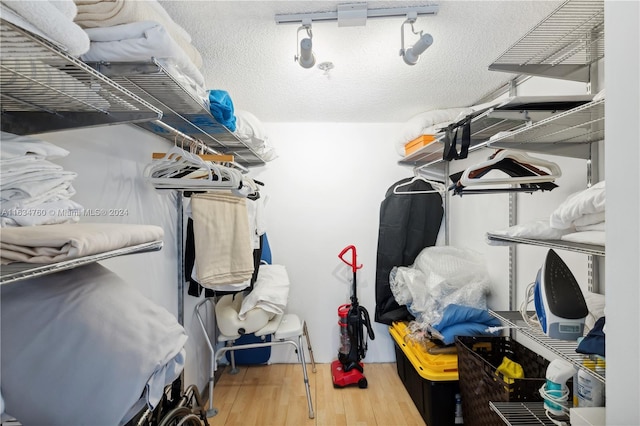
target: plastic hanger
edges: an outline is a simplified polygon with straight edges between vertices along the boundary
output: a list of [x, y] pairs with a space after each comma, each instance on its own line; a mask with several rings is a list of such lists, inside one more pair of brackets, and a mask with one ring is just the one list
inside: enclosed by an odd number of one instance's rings
[[[459, 185], [465, 186], [482, 185], [531, 183], [551, 182], [562, 176], [560, 167], [555, 163], [538, 158], [533, 157], [523, 152], [518, 152], [506, 150], [500, 150], [488, 160], [466, 169], [459, 180]], [[523, 176], [483, 177], [485, 173], [491, 170], [499, 170], [498, 163], [508, 159], [514, 161], [516, 166], [522, 166]]]
[[144, 169], [144, 174], [157, 189], [184, 189], [205, 191], [223, 189], [237, 191], [242, 187], [243, 179], [241, 171], [206, 161], [197, 154], [185, 150], [177, 146], [173, 146], [163, 157], [153, 161]]
[[[400, 184], [396, 185], [393, 190], [393, 194], [400, 195], [411, 195], [422, 194], [437, 193], [442, 194], [446, 192], [447, 188], [443, 183], [427, 179], [416, 174], [410, 181]], [[434, 189], [430, 190], [402, 191], [400, 190], [405, 187], [410, 185], [419, 180], [423, 181], [431, 185]]]

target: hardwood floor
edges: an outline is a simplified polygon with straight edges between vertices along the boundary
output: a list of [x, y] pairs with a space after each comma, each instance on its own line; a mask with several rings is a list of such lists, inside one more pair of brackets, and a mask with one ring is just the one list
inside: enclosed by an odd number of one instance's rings
[[317, 371], [313, 374], [311, 365], [307, 365], [315, 418], [309, 419], [302, 370], [300, 364], [275, 364], [263, 366], [242, 366], [236, 375], [229, 374], [227, 367], [215, 385], [214, 394], [214, 407], [218, 409], [218, 414], [208, 419], [211, 426], [266, 426], [289, 425], [348, 426], [393, 426], [426, 425], [397, 375], [395, 363], [365, 364], [365, 373], [369, 387], [361, 390], [357, 386], [338, 389], [333, 387], [330, 368], [330, 364], [316, 364]]

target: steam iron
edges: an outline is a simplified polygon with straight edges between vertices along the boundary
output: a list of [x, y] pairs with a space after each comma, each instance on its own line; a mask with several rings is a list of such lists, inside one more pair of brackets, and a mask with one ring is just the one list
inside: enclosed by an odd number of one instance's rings
[[534, 290], [534, 300], [536, 313], [543, 332], [550, 338], [565, 340], [575, 340], [583, 336], [585, 319], [588, 314], [588, 309], [582, 292], [574, 276], [566, 264], [554, 251], [550, 249], [541, 268], [537, 274]]

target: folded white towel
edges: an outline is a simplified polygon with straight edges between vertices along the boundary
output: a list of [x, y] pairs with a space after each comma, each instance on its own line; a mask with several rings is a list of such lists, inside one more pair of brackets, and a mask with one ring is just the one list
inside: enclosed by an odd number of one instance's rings
[[[30, 199], [31, 200], [50, 194], [66, 195], [68, 199], [75, 194], [75, 190], [71, 184], [71, 182], [77, 174], [69, 171], [69, 175], [64, 174], [50, 179], [29, 181], [22, 183], [17, 187], [0, 190], [0, 201], [4, 203], [8, 201], [13, 201]], [[0, 178], [3, 176], [0, 173]]]
[[[89, 39], [85, 32], [78, 25], [73, 22], [73, 17], [75, 10], [72, 0], [65, 0], [47, 1], [3, 0], [2, 5], [11, 10], [8, 14], [3, 7], [3, 18], [30, 31], [35, 30], [40, 34], [64, 48], [71, 55], [76, 57], [86, 52], [89, 48]], [[69, 5], [55, 4], [65, 1]], [[3, 55], [5, 55], [4, 50], [5, 46], [3, 43]]]
[[254, 287], [250, 293], [244, 297], [238, 316], [242, 320], [246, 318], [247, 313], [253, 309], [260, 309], [275, 314], [283, 314], [287, 304], [290, 284], [287, 272], [285, 267], [281, 265], [260, 265], [256, 282], [254, 283]]
[[557, 229], [567, 229], [574, 225], [574, 221], [584, 216], [596, 213], [600, 213], [605, 211], [605, 180], [595, 184], [588, 189], [571, 194], [566, 200], [557, 207], [550, 217], [550, 226]]
[[246, 199], [221, 192], [196, 194], [191, 197], [191, 206], [194, 229], [194, 237], [196, 260], [196, 271], [197, 281], [203, 286], [209, 288], [216, 288], [220, 285], [241, 283], [249, 279], [253, 274], [254, 269], [253, 256], [253, 251], [250, 244], [248, 218]]
[[0, 244], [0, 263], [5, 264], [17, 261], [32, 263], [48, 263], [71, 259], [140, 244], [162, 240], [164, 232], [159, 226], [109, 223], [79, 223], [77, 224], [57, 224], [53, 225], [6, 228], [2, 229], [2, 240]]
[[[70, 184], [66, 186], [62, 185], [52, 189], [38, 196], [23, 198], [17, 198], [10, 200], [2, 201], [2, 216], [9, 216], [22, 213], [10, 213], [13, 211], [27, 210], [28, 211], [37, 211], [38, 213], [27, 214], [30, 215], [42, 215], [44, 211], [49, 212], [55, 212], [59, 208], [67, 209], [67, 206], [71, 205], [75, 211], [78, 208], [79, 204], [64, 203], [69, 200], [76, 192], [74, 187]], [[63, 203], [60, 207], [49, 203]], [[46, 215], [54, 215], [57, 213], [49, 213]]]

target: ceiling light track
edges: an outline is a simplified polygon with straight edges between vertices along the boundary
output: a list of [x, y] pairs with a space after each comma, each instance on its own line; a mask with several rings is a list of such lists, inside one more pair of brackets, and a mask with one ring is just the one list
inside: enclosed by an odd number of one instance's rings
[[436, 15], [439, 9], [439, 5], [429, 5], [393, 8], [367, 9], [366, 3], [355, 3], [351, 4], [342, 4], [338, 5], [338, 10], [334, 11], [293, 14], [276, 14], [275, 17], [276, 24], [289, 24], [296, 23], [300, 24], [304, 21], [320, 22], [333, 21], [338, 21], [339, 26], [346, 26], [365, 25], [366, 18], [384, 18], [402, 16], [406, 16], [411, 13], [415, 12], [417, 16], [424, 15]]
[[[304, 68], [311, 68], [316, 64], [315, 56], [312, 50], [312, 42], [313, 34], [311, 29], [313, 21], [323, 21], [338, 20], [338, 26], [365, 26], [367, 17], [396, 17], [401, 16], [406, 17], [401, 26], [401, 44], [400, 55], [406, 64], [415, 65], [418, 61], [421, 54], [433, 44], [433, 38], [430, 34], [416, 31], [414, 25], [419, 15], [435, 15], [439, 9], [437, 5], [402, 7], [386, 9], [375, 9], [367, 10], [367, 3], [354, 3], [352, 4], [339, 4], [337, 12], [321, 12], [290, 15], [276, 15], [276, 23], [300, 23], [297, 33], [296, 50], [294, 61]], [[404, 29], [406, 24], [410, 24], [412, 33], [420, 37], [412, 47], [405, 49]], [[300, 40], [299, 35], [301, 31], [306, 31], [307, 37]]]

